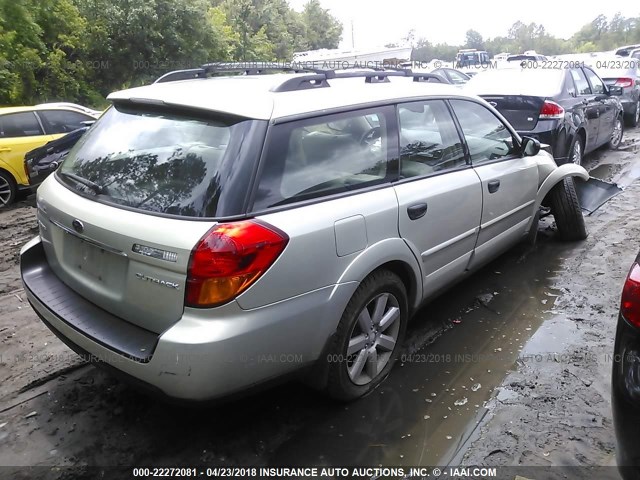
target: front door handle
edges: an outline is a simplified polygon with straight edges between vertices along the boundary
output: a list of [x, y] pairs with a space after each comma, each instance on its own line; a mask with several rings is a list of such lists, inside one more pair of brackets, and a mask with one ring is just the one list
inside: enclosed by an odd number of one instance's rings
[[407, 214], [411, 220], [416, 220], [422, 217], [427, 213], [428, 207], [427, 203], [422, 203], [413, 205], [407, 207]]
[[493, 180], [487, 183], [489, 193], [494, 193], [498, 191], [500, 186], [500, 180]]

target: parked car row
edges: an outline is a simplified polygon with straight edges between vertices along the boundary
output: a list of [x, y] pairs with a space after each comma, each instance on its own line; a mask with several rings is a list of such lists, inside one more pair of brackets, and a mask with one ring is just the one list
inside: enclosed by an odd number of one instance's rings
[[[520, 68], [515, 60], [543, 61], [547, 58], [534, 52], [508, 56], [501, 68], [468, 72], [446, 67], [437, 68], [428, 72], [439, 77], [440, 81], [467, 88], [468, 92], [483, 96], [507, 118], [520, 134], [532, 137], [549, 145], [558, 163], [572, 162], [580, 164], [584, 155], [605, 144], [616, 149], [621, 143], [624, 129], [619, 120], [619, 104], [622, 104], [624, 124], [633, 128], [640, 123], [640, 61], [635, 62], [636, 44], [618, 49], [615, 57], [591, 57], [590, 66], [570, 69], [550, 69]], [[43, 149], [37, 148], [67, 132], [78, 129], [85, 131], [86, 124], [95, 120], [101, 112], [71, 103], [52, 103], [0, 110], [0, 207], [12, 202], [20, 190], [30, 190], [39, 184], [45, 176], [56, 168], [59, 162], [80, 137], [80, 132], [76, 132], [67, 139], [52, 144]]]
[[481, 96], [503, 114], [521, 135], [535, 138], [542, 143], [549, 145], [558, 164], [570, 162], [580, 165], [584, 155], [603, 145], [618, 148], [622, 141], [624, 128], [623, 109], [620, 99], [624, 92], [621, 86], [605, 84], [591, 68], [585, 66], [573, 68], [514, 68], [485, 71], [471, 79], [464, 87], [467, 92]]

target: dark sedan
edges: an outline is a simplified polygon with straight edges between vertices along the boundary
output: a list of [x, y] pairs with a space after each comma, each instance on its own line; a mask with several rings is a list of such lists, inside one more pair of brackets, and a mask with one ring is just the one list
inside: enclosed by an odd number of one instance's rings
[[614, 423], [618, 445], [617, 449], [618, 465], [624, 479], [640, 479], [640, 446], [638, 439], [640, 424], [640, 254], [636, 259], [629, 273], [623, 288], [615, 342], [612, 377], [612, 404]]
[[40, 147], [26, 153], [25, 158], [25, 167], [31, 188], [34, 189], [50, 174], [57, 169], [62, 160], [89, 128], [90, 127], [86, 126], [73, 131], [55, 140], [51, 141]]
[[570, 162], [581, 164], [583, 156], [601, 146], [607, 144], [612, 148], [617, 148], [621, 143], [624, 129], [623, 110], [619, 97], [623, 93], [620, 87], [606, 85], [593, 70], [587, 67], [567, 69], [537, 68], [522, 67], [487, 71], [472, 78], [463, 88], [469, 92], [480, 95], [504, 115], [520, 135], [535, 138], [541, 142], [549, 145], [558, 164]]

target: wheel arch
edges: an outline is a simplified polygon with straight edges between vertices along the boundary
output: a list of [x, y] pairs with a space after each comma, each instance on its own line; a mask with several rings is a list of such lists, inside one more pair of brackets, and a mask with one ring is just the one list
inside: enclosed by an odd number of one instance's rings
[[546, 178], [540, 186], [537, 193], [534, 213], [542, 205], [543, 205], [549, 193], [555, 185], [564, 180], [564, 178], [571, 177], [576, 177], [586, 181], [589, 179], [589, 173], [582, 167], [571, 163], [567, 163], [559, 166]]
[[370, 275], [381, 270], [387, 270], [398, 276], [404, 285], [407, 292], [407, 296], [409, 305], [409, 317], [420, 302], [421, 298], [419, 298], [418, 293], [419, 292], [417, 280], [410, 266], [405, 261], [395, 260], [383, 264], [372, 271]]
[[568, 155], [572, 154], [571, 153], [571, 149], [573, 145], [577, 138], [579, 138], [582, 140], [583, 156], [585, 151], [587, 143], [587, 135], [586, 128], [582, 125], [577, 128], [574, 134], [571, 138], [571, 142], [569, 148]]
[[391, 238], [383, 241], [369, 247], [358, 255], [344, 271], [337, 283], [342, 283], [350, 281], [356, 281], [360, 283], [366, 278], [376, 271], [386, 269], [396, 274], [402, 281], [407, 291], [410, 312], [414, 311], [420, 305], [422, 298], [422, 281], [423, 275], [420, 265], [415, 256], [402, 238]]
[[8, 163], [0, 159], [0, 172], [2, 172], [8, 174], [10, 178], [14, 183], [15, 186], [20, 185], [18, 178], [15, 171], [11, 167]]

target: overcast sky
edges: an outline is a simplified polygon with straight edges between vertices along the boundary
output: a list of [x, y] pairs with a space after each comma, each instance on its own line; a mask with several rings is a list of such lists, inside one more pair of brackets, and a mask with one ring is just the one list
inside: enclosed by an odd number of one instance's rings
[[[355, 48], [366, 48], [400, 41], [411, 29], [415, 29], [417, 38], [424, 37], [433, 43], [463, 44], [466, 30], [475, 29], [486, 38], [506, 35], [510, 26], [519, 20], [525, 23], [533, 22], [544, 25], [548, 32], [556, 37], [567, 38], [601, 13], [610, 18], [618, 11], [627, 17], [640, 15], [640, 7], [637, 1], [615, 2], [576, 2], [557, 0], [539, 0], [522, 4], [492, 1], [459, 0], [455, 1], [403, 0], [320, 0], [321, 4], [344, 24], [342, 47], [351, 48], [351, 24], [353, 20]], [[294, 9], [301, 10], [306, 0], [288, 0]], [[611, 5], [612, 11], [606, 11], [607, 5]]]

